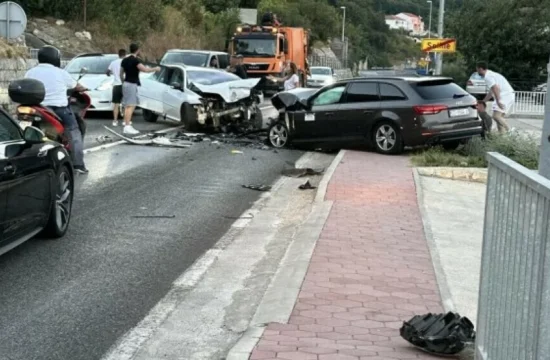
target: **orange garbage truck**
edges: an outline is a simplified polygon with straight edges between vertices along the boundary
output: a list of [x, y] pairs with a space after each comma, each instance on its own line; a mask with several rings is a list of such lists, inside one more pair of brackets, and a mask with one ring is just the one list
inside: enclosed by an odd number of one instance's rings
[[309, 69], [307, 61], [308, 51], [308, 32], [302, 28], [279, 26], [266, 26], [244, 24], [237, 26], [233, 37], [228, 42], [228, 52], [232, 55], [242, 55], [247, 72], [249, 78], [262, 78], [258, 87], [264, 91], [281, 91], [284, 85], [265, 79], [270, 75], [278, 77], [283, 76], [286, 61], [294, 62], [299, 69], [302, 86], [306, 83], [306, 75]]

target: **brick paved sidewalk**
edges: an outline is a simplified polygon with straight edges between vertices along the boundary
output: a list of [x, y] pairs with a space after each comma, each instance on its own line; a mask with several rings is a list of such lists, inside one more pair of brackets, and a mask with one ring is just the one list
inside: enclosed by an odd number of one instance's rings
[[269, 324], [249, 359], [328, 360], [342, 360], [435, 359], [413, 348], [398, 335], [402, 322], [414, 315], [442, 311], [439, 294], [418, 208], [412, 170], [406, 157], [385, 156], [369, 153], [348, 151], [330, 181], [326, 198], [335, 202], [313, 254], [307, 274], [288, 324]]

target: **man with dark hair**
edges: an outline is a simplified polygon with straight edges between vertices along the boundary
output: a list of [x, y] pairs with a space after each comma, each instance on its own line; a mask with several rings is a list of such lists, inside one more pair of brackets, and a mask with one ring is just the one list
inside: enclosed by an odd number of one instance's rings
[[498, 131], [502, 133], [509, 130], [509, 127], [505, 119], [505, 115], [509, 114], [515, 102], [515, 91], [504, 76], [496, 72], [489, 70], [487, 64], [484, 62], [480, 62], [476, 65], [478, 74], [484, 78], [488, 89], [489, 89], [488, 93], [484, 100], [485, 101], [494, 100], [492, 107], [493, 113], [493, 118], [497, 125]]
[[114, 77], [112, 92], [113, 116], [113, 126], [118, 126], [119, 107], [122, 101], [122, 82], [120, 76], [120, 72], [122, 60], [126, 57], [126, 50], [121, 48], [118, 52], [119, 58], [113, 61], [109, 66], [107, 71], [107, 75], [109, 76], [113, 75]]
[[231, 56], [231, 63], [229, 69], [228, 67], [228, 71], [232, 72], [238, 76], [242, 79], [246, 79], [248, 78], [245, 66], [243, 64], [243, 56], [239, 54], [240, 55], [235, 55]]
[[130, 54], [122, 60], [121, 64], [120, 75], [122, 82], [122, 103], [124, 106], [124, 124], [125, 122], [123, 133], [131, 135], [139, 134], [139, 131], [134, 128], [131, 124], [132, 115], [137, 105], [139, 105], [138, 91], [138, 87], [141, 86], [139, 74], [142, 72], [148, 73], [161, 71], [160, 67], [151, 68], [144, 65], [139, 57], [139, 44], [133, 43], [130, 46]]

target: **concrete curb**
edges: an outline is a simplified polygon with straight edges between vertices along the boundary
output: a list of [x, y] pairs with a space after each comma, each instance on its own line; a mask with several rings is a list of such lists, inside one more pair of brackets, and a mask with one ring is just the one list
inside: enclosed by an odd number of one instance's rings
[[319, 184], [315, 199], [315, 203], [323, 202], [327, 191], [328, 185], [336, 169], [341, 162], [345, 154], [346, 150], [340, 150], [339, 152], [325, 172], [322, 179]]
[[277, 271], [263, 297], [250, 324], [248, 329], [231, 349], [224, 360], [248, 360], [254, 348], [262, 336], [269, 323], [288, 323], [290, 317], [307, 271], [315, 246], [331, 210], [333, 202], [324, 200], [329, 182], [339, 164], [343, 158], [345, 151], [341, 150], [326, 171], [320, 183], [310, 214], [296, 233], [281, 262]]
[[433, 266], [435, 272], [440, 295], [444, 309], [446, 312], [450, 311], [455, 312], [455, 307], [443, 268], [431, 228], [431, 224], [427, 215], [427, 211], [424, 205], [424, 196], [421, 184], [420, 172], [415, 168], [413, 172], [418, 204], [421, 215], [424, 230], [424, 234], [428, 244]]
[[415, 172], [422, 176], [427, 176], [446, 179], [465, 181], [483, 183], [487, 183], [487, 168], [471, 168], [449, 167], [419, 167], [415, 168]]

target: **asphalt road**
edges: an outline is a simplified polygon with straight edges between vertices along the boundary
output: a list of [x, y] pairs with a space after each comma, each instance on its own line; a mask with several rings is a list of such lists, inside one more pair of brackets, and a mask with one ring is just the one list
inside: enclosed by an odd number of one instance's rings
[[[65, 238], [57, 240], [34, 239], [0, 257], [0, 360], [97, 360], [128, 330], [134, 327], [169, 290], [172, 282], [219, 239], [242, 212], [248, 209], [261, 193], [242, 188], [241, 184], [271, 184], [277, 179], [286, 162], [294, 162], [303, 154], [298, 151], [282, 150], [277, 152], [203, 142], [194, 144], [190, 149], [175, 149], [121, 145], [88, 154], [86, 160], [91, 174], [78, 177], [71, 227]], [[135, 218], [136, 215], [165, 216], [169, 218]], [[232, 149], [240, 149], [244, 154], [231, 154]]]

